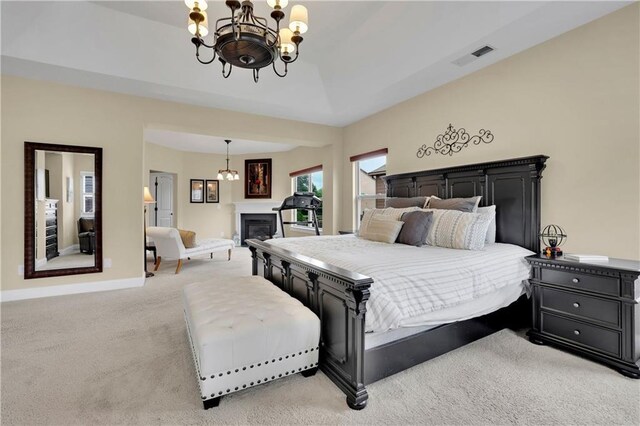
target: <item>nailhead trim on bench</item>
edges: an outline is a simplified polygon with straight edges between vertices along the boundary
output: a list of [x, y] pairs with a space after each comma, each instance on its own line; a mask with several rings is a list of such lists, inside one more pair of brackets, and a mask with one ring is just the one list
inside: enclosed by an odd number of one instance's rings
[[[307, 353], [312, 352], [315, 350], [319, 350], [319, 347], [315, 347], [308, 350], [305, 350], [304, 353]], [[206, 377], [200, 377], [201, 382], [202, 381], [206, 381]], [[218, 377], [222, 377], [225, 373], [218, 373]], [[244, 371], [248, 368], [245, 365], [243, 368], [242, 366], [242, 371]], [[239, 368], [237, 368], [234, 372], [239, 374]], [[250, 364], [249, 368], [254, 368], [254, 364]], [[211, 379], [215, 378], [216, 374], [212, 374], [214, 375], [211, 375]], [[283, 359], [284, 358], [280, 357], [279, 356], [278, 361], [282, 361]], [[264, 363], [266, 366], [269, 362], [267, 359]], [[271, 362], [273, 363], [277, 362], [276, 361], [275, 357]], [[290, 355], [286, 355], [284, 359], [288, 359]], [[263, 364], [259, 363], [255, 366], [259, 367]], [[227, 371], [226, 374], [229, 375], [233, 372]], [[291, 357], [295, 357], [295, 353], [291, 355]], [[298, 355], [302, 354], [301, 350]]]
[[[276, 378], [275, 376], [272, 376], [270, 381], [268, 377], [263, 380], [257, 380], [257, 382], [250, 382], [248, 385], [246, 384], [241, 385], [244, 390], [247, 386], [251, 387], [255, 385], [267, 383]], [[317, 362], [309, 365], [298, 369], [298, 372], [319, 366]], [[219, 396], [225, 394], [230, 393], [232, 389], [227, 389], [225, 392], [221, 391], [217, 392]], [[290, 374], [294, 374], [297, 372], [294, 370], [284, 372], [286, 376]], [[215, 393], [211, 393], [211, 398], [215, 397]], [[238, 391], [240, 387], [236, 387], [234, 391]], [[278, 374], [278, 378], [282, 377], [282, 374]], [[206, 397], [202, 395], [202, 399], [206, 399]]]

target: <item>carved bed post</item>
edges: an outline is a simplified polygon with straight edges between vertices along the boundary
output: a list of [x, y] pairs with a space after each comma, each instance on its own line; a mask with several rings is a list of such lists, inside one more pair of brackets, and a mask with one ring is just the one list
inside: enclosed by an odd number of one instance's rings
[[262, 254], [264, 258], [264, 268], [263, 277], [268, 280], [272, 281], [272, 269], [271, 256], [269, 253], [265, 253], [263, 252]]
[[307, 291], [307, 305], [314, 313], [318, 314], [317, 292], [318, 290], [318, 275], [312, 272], [306, 272], [309, 279], [306, 283]]
[[251, 253], [252, 263], [252, 275], [258, 275], [257, 271], [258, 265], [257, 253], [255, 252], [257, 251], [255, 247], [249, 247]]
[[346, 304], [349, 311], [351, 335], [350, 344], [353, 348], [349, 350], [351, 360], [350, 364], [352, 376], [351, 385], [346, 400], [349, 407], [353, 409], [358, 410], [365, 408], [368, 400], [368, 394], [365, 388], [365, 365], [364, 361], [365, 349], [365, 322], [366, 304], [369, 298], [370, 293], [368, 288], [363, 290], [359, 290], [349, 289], [345, 291]]
[[540, 253], [540, 241], [539, 234], [541, 227], [541, 187], [542, 171], [546, 168], [545, 160], [534, 163], [531, 167], [531, 174], [532, 198], [531, 202], [533, 207], [531, 210], [532, 217], [530, 221], [531, 224], [530, 235], [531, 240], [530, 249], [536, 253]]
[[290, 262], [283, 261], [281, 262], [282, 268], [282, 287], [283, 291], [284, 291], [291, 295], [292, 292], [291, 283]]

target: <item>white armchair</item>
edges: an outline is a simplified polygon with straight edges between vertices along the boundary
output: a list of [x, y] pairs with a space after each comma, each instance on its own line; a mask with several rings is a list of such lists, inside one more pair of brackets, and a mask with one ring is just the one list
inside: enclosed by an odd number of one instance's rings
[[197, 242], [197, 246], [186, 249], [179, 234], [178, 229], [165, 227], [147, 227], [147, 236], [151, 238], [156, 246], [157, 258], [154, 271], [157, 271], [161, 263], [162, 259], [169, 260], [177, 260], [178, 262], [175, 273], [178, 274], [182, 266], [182, 261], [191, 257], [199, 255], [208, 254], [213, 258], [213, 253], [217, 251], [228, 251], [228, 261], [231, 257], [231, 252], [235, 245], [233, 241], [228, 239], [205, 239]]

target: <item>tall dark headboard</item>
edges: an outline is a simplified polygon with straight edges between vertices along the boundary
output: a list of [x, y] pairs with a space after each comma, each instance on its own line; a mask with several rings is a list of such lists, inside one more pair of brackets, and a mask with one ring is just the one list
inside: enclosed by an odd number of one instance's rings
[[497, 236], [495, 241], [518, 245], [539, 253], [540, 211], [541, 187], [540, 183], [547, 156], [539, 155], [501, 161], [489, 162], [386, 176], [387, 197], [407, 197], [436, 195], [441, 198], [468, 197], [482, 195], [481, 206], [496, 205]]

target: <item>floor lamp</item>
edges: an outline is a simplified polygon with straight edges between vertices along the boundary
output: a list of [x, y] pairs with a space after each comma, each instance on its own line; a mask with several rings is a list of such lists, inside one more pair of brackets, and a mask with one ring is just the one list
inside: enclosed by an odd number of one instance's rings
[[155, 203], [155, 201], [149, 190], [149, 188], [145, 186], [144, 189], [144, 214], [143, 218], [144, 226], [144, 242], [143, 240], [144, 266], [145, 275], [147, 278], [155, 275], [151, 272], [147, 272], [147, 252], [146, 229], [146, 221], [147, 205]]

